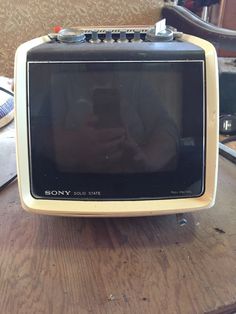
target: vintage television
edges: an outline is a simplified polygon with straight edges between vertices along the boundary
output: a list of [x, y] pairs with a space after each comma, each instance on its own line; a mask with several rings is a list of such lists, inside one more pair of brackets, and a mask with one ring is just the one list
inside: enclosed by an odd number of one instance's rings
[[70, 216], [138, 216], [180, 213], [211, 207], [214, 203], [216, 193], [218, 141], [218, 80], [217, 59], [214, 47], [208, 42], [199, 38], [179, 33], [169, 27], [159, 30], [155, 27], [101, 28], [82, 28], [65, 29], [56, 34], [50, 34], [30, 41], [18, 47], [15, 63], [15, 89], [18, 177], [20, 194], [22, 205], [25, 209], [35, 213]]

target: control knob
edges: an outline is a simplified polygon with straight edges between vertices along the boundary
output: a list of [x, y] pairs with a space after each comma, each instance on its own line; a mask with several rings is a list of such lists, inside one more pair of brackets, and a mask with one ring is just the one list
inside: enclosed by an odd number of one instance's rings
[[58, 41], [65, 43], [77, 43], [84, 42], [86, 37], [85, 38], [85, 34], [83, 30], [72, 29], [68, 28], [69, 29], [63, 29], [59, 31], [57, 37]]

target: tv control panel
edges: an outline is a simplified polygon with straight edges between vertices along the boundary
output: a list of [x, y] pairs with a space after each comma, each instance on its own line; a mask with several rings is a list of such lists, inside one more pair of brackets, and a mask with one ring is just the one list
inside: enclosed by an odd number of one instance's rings
[[78, 28], [71, 28], [61, 29], [57, 27], [56, 30], [58, 32], [47, 34], [51, 39], [59, 42], [71, 44], [72, 43], [82, 43], [87, 42], [93, 44], [100, 44], [104, 43], [108, 44], [121, 43], [125, 43], [160, 42], [168, 42], [173, 40], [182, 36], [182, 33], [171, 27], [165, 25], [165, 20], [161, 20], [152, 27], [148, 26], [140, 27], [114, 27]]

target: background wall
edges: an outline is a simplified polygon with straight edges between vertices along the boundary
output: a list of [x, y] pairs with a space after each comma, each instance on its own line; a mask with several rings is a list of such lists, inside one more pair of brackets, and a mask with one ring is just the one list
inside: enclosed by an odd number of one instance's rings
[[1, 28], [0, 53], [0, 75], [13, 76], [14, 55], [17, 47], [22, 43], [36, 37], [49, 33], [54, 25], [60, 25], [64, 27], [80, 25], [102, 25], [147, 24], [151, 24], [158, 20], [163, 0], [95, 0], [90, 0], [86, 1], [80, 0], [72, 0], [68, 1], [62, 0], [7, 0], [0, 0], [0, 24]]

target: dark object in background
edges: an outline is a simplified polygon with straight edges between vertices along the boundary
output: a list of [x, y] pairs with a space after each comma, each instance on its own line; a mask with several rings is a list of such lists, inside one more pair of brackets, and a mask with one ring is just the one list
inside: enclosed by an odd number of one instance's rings
[[236, 114], [236, 92], [235, 94], [236, 86], [236, 59], [234, 58], [220, 58], [218, 59], [219, 63], [219, 79], [220, 101], [220, 113], [221, 115], [226, 114]]
[[194, 12], [198, 12], [198, 10], [206, 6], [210, 6], [219, 3], [219, 0], [183, 0], [178, 2], [178, 5], [181, 5], [185, 7]]
[[185, 32], [192, 35], [205, 39], [211, 42], [217, 48], [221, 48], [232, 51], [236, 51], [236, 31], [218, 27], [206, 22], [202, 19], [185, 8], [181, 6], [175, 5], [170, 5], [168, 6], [164, 6], [162, 10], [162, 17], [166, 19], [167, 24], [175, 28], [180, 32]]
[[234, 115], [228, 114], [230, 115], [224, 115], [220, 117], [220, 133], [224, 135], [232, 135], [236, 134], [236, 114]]

